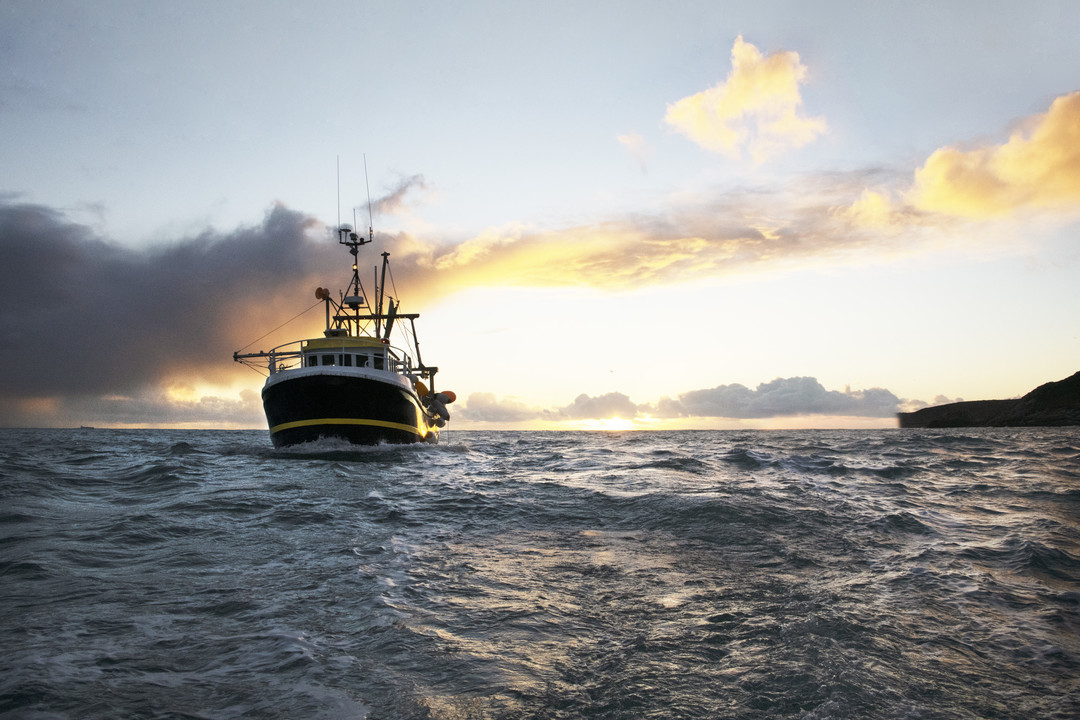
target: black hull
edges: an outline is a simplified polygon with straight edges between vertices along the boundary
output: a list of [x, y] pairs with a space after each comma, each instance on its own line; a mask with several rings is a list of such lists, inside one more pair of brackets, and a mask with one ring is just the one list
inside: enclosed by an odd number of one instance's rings
[[358, 445], [403, 444], [437, 440], [438, 430], [429, 424], [428, 417], [414, 396], [400, 386], [369, 377], [318, 373], [283, 379], [265, 387], [262, 394], [264, 407], [274, 447], [280, 448], [326, 438], [339, 439]]

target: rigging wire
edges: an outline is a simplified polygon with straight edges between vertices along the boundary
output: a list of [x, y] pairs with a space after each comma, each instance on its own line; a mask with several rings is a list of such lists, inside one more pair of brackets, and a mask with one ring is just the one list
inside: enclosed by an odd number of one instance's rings
[[241, 352], [256, 343], [297, 319], [321, 304], [322, 304], [323, 300], [318, 300], [315, 304], [304, 310], [272, 330], [257, 338], [238, 350], [237, 352]]
[[268, 377], [268, 373], [252, 365], [247, 362], [242, 362], [242, 364], [258, 374], [263, 377]]
[[393, 297], [400, 297], [396, 288], [396, 283], [395, 285], [392, 267], [388, 265], [388, 271], [390, 276], [391, 284], [393, 291]]

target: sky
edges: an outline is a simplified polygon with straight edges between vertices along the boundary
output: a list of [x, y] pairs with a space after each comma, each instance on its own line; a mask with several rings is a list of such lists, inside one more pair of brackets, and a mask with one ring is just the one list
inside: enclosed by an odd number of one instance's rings
[[352, 264], [331, 230], [340, 220], [376, 231], [361, 264], [389, 251], [402, 312], [417, 312], [423, 361], [440, 367], [439, 387], [456, 391], [452, 427], [469, 429], [895, 428], [897, 412], [950, 401], [1015, 397], [1080, 370], [1080, 2], [1056, 2], [543, 2], [93, 2], [0, 1], [0, 426], [262, 428], [261, 375], [231, 360], [233, 351], [263, 349], [322, 332], [315, 287], [345, 288]]

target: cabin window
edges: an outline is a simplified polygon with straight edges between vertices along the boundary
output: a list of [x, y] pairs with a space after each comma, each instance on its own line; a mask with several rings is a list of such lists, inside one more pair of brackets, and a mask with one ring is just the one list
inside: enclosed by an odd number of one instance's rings
[[376, 354], [374, 357], [374, 369], [380, 370], [384, 369], [384, 356], [380, 354]]
[[344, 354], [340, 356], [340, 364], [343, 366], [349, 367], [353, 365], [352, 358], [354, 357], [350, 354]]
[[330, 354], [322, 355], [322, 365], [326, 366], [335, 364], [335, 359], [334, 355]]
[[364, 355], [356, 355], [356, 367], [366, 367], [368, 364], [368, 356]]
[[307, 357], [307, 367], [313, 367], [318, 365], [318, 355], [311, 355]]

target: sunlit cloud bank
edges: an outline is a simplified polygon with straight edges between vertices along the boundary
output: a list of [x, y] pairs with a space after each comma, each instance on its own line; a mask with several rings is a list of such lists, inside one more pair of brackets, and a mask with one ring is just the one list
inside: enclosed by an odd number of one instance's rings
[[732, 68], [725, 80], [713, 87], [680, 100], [668, 106], [664, 121], [703, 148], [738, 158], [745, 149], [754, 162], [761, 162], [784, 151], [806, 145], [827, 130], [824, 118], [810, 118], [803, 114], [800, 87], [809, 73], [796, 52], [780, 52], [766, 56], [739, 35], [732, 49]]
[[846, 209], [845, 216], [859, 224], [879, 228], [945, 222], [952, 218], [974, 221], [990, 221], [1026, 212], [1041, 212], [1075, 214], [1080, 207], [1080, 91], [1055, 98], [1047, 112], [1026, 118], [1004, 143], [966, 147], [952, 146], [937, 149], [914, 174], [907, 189], [866, 189], [858, 200]]
[[710, 389], [696, 390], [681, 394], [676, 399], [662, 398], [657, 406], [657, 415], [661, 417], [688, 417], [767, 418], [791, 415], [838, 415], [880, 417], [894, 417], [902, 401], [890, 391], [879, 388], [854, 391], [847, 389], [843, 391], [827, 390], [814, 378], [810, 377], [777, 378], [752, 390], [740, 384], [723, 385]]
[[[655, 403], [636, 403], [623, 393], [615, 392], [594, 396], [582, 393], [566, 406], [550, 408], [529, 406], [513, 398], [500, 399], [490, 393], [473, 393], [457, 412], [462, 419], [474, 423], [508, 424], [535, 421], [554, 423], [578, 420], [603, 420], [615, 418], [645, 421], [684, 419], [703, 419], [757, 420], [801, 416], [820, 416], [894, 419], [897, 412], [907, 412], [927, 406], [926, 401], [904, 400], [884, 388], [828, 390], [812, 377], [775, 378], [752, 389], [740, 384], [731, 384], [686, 392], [674, 398], [664, 397]], [[934, 402], [949, 402], [949, 398], [937, 397]]]
[[[480, 286], [518, 286], [541, 287], [579, 286], [630, 290], [644, 286], [688, 282], [816, 259], [831, 260], [865, 250], [895, 254], [897, 247], [883, 242], [879, 233], [856, 223], [837, 209], [851, 205], [869, 179], [883, 174], [876, 170], [856, 173], [836, 173], [793, 179], [787, 186], [769, 189], [738, 187], [682, 195], [652, 210], [571, 227], [547, 228], [518, 224], [491, 228], [462, 242], [422, 242], [418, 239], [400, 238], [398, 249], [407, 253], [419, 286], [440, 294]], [[908, 250], [918, 247], [919, 237], [913, 233], [904, 244]]]

